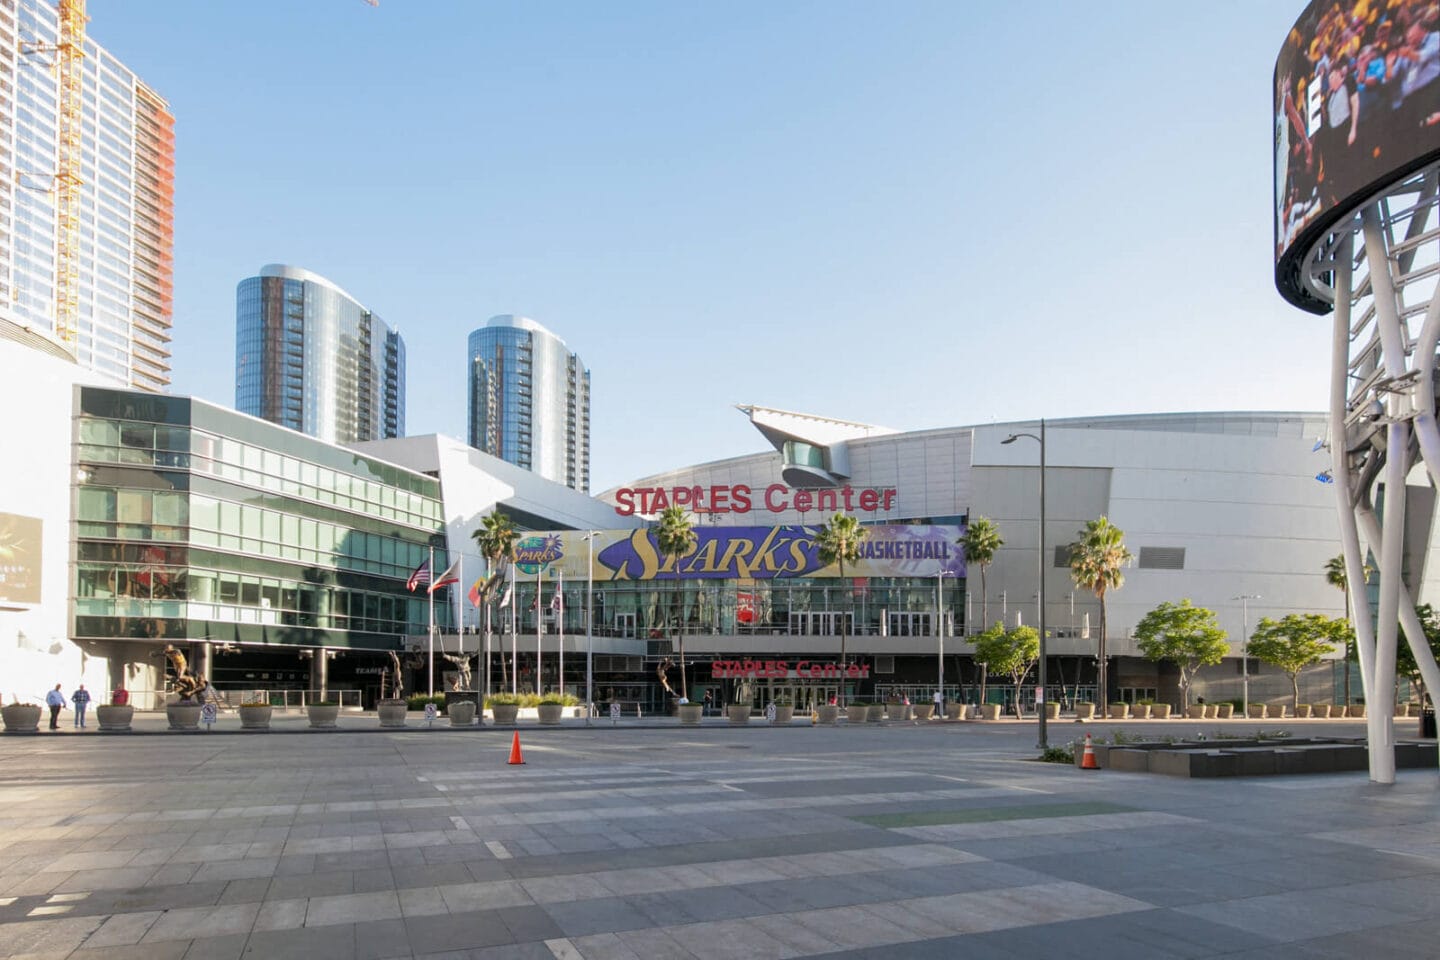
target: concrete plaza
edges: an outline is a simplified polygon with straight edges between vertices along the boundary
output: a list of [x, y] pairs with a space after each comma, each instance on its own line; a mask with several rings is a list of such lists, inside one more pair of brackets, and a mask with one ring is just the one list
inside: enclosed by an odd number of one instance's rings
[[[526, 765], [508, 765], [509, 729], [379, 731], [374, 716], [345, 718], [342, 731], [305, 733], [300, 719], [277, 720], [274, 732], [159, 735], [163, 720], [144, 717], [130, 736], [76, 732], [0, 738], [0, 957], [141, 958], [587, 958], [965, 958], [1427, 957], [1440, 955], [1440, 773], [1402, 770], [1394, 787], [1371, 786], [1363, 774], [1194, 781], [1034, 763], [1034, 723], [794, 728], [567, 723], [559, 728], [520, 727]], [[1224, 727], [1359, 735], [1360, 725], [1267, 721]], [[1157, 732], [1159, 721], [1084, 727]], [[1164, 725], [1166, 734], [1217, 729], [1210, 723]], [[1085, 728], [1053, 723], [1052, 743]]]

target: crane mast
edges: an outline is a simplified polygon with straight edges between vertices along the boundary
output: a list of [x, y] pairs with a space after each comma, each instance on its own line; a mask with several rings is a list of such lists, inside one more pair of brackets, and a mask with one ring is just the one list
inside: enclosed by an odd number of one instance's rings
[[75, 344], [78, 330], [80, 231], [80, 196], [82, 184], [83, 68], [86, 15], [85, 0], [58, 0], [59, 36], [56, 45], [59, 87], [58, 108], [57, 166], [54, 181], [56, 204], [55, 330], [57, 337], [68, 345]]

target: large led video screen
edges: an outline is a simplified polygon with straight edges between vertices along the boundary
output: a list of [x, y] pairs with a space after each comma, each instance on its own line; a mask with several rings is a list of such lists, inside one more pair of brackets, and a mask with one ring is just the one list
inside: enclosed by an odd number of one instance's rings
[[0, 603], [39, 604], [41, 599], [42, 520], [36, 518], [0, 511]]
[[[1277, 264], [1297, 260], [1334, 218], [1386, 183], [1440, 155], [1440, 0], [1312, 0], [1291, 30], [1276, 61], [1273, 92], [1275, 149], [1275, 255]], [[1303, 291], [1286, 289], [1287, 279], [1277, 267], [1277, 283], [1292, 302]]]

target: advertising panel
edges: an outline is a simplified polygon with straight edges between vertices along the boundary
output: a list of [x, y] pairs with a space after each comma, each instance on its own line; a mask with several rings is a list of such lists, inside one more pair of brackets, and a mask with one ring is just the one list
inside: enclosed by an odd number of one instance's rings
[[0, 602], [11, 603], [38, 604], [41, 600], [41, 553], [43, 524], [42, 519], [0, 512]]
[[[681, 579], [776, 579], [802, 577], [840, 577], [838, 565], [821, 565], [815, 540], [819, 525], [787, 525], [763, 527], [696, 527], [697, 547], [678, 562]], [[956, 543], [965, 529], [957, 525], [878, 525], [865, 527], [867, 537], [860, 545], [860, 561], [845, 566], [845, 577], [933, 577], [942, 571], [951, 576], [964, 577], [964, 553]], [[676, 560], [661, 556], [652, 532], [647, 530], [600, 531], [594, 539], [594, 581], [675, 579]], [[517, 566], [522, 575], [562, 576], [567, 580], [587, 578], [586, 562], [591, 548], [582, 530], [525, 535], [517, 544]]]
[[1316, 304], [1298, 302], [1307, 295], [1299, 288], [1295, 273], [1299, 257], [1337, 216], [1389, 182], [1440, 155], [1440, 0], [1312, 0], [1288, 35], [1276, 62], [1273, 91], [1275, 211], [1274, 230], [1277, 284], [1287, 299], [1311, 310]]

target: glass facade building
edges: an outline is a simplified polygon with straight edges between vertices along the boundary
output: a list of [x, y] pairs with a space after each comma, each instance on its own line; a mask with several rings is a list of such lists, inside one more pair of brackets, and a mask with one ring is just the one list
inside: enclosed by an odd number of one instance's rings
[[471, 332], [468, 342], [468, 441], [473, 447], [581, 492], [589, 491], [589, 445], [590, 375], [578, 356], [567, 349], [564, 341], [530, 318], [502, 315], [491, 318], [486, 326]]
[[405, 426], [405, 349], [403, 339], [380, 318], [335, 284], [312, 272], [286, 265], [269, 265], [237, 286], [236, 327], [236, 408], [242, 412], [333, 443], [347, 443], [404, 436]]
[[[399, 651], [406, 636], [426, 635], [429, 615], [425, 591], [407, 592], [407, 577], [435, 549], [435, 563], [446, 563], [439, 480], [191, 399], [80, 387], [75, 416], [74, 637], [79, 641], [129, 641], [158, 644], [202, 641], [270, 648], [316, 648]], [[437, 598], [434, 617], [442, 630], [452, 622], [451, 606]]]
[[55, 185], [59, 171], [60, 83], [55, 65], [59, 28], [56, 4], [42, 0], [0, 0], [0, 319], [54, 341], [81, 366], [142, 390], [159, 391], [169, 386], [173, 287], [174, 120], [165, 101], [111, 54], [87, 37], [80, 67], [83, 102], [80, 113], [77, 247], [70, 260], [75, 315], [73, 340], [64, 337], [57, 319], [60, 231]]

